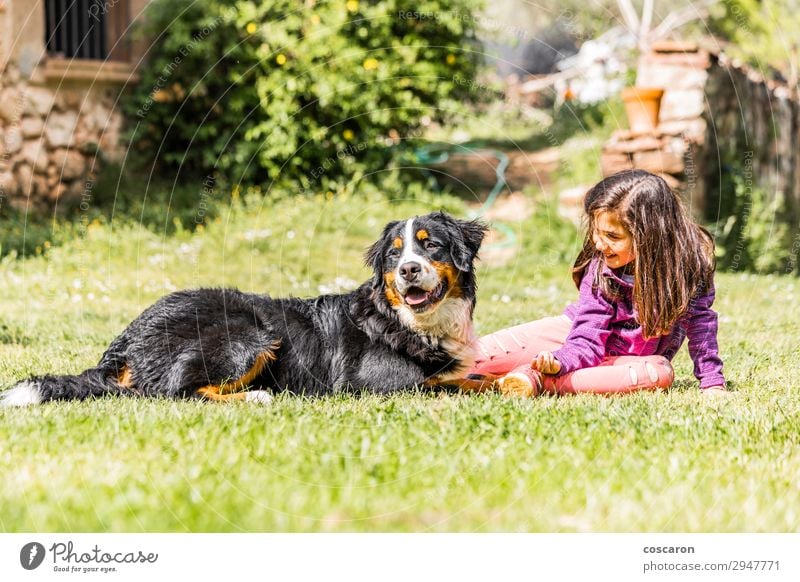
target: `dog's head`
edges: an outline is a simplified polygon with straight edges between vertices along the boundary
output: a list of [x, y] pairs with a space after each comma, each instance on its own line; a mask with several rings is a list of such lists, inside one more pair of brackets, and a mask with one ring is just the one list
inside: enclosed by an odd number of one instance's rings
[[466, 221], [455, 219], [441, 212], [435, 212], [427, 215], [389, 223], [384, 230], [382, 237], [367, 251], [366, 261], [374, 270], [373, 288], [376, 292], [376, 298], [385, 300], [406, 322], [418, 322], [431, 319], [431, 315], [449, 302], [459, 300], [473, 306], [475, 296], [475, 278], [473, 264], [488, 226], [479, 221]]

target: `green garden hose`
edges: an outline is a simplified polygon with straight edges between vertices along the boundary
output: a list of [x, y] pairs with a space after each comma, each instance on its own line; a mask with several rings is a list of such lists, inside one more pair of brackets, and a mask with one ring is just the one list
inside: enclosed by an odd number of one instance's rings
[[[414, 148], [412, 156], [413, 164], [420, 166], [426, 166], [442, 164], [448, 160], [450, 153], [456, 149], [465, 150], [469, 153], [475, 153], [468, 145], [457, 145], [437, 143], [431, 143]], [[508, 156], [502, 151], [491, 149], [486, 151], [495, 157], [499, 162], [495, 169], [496, 181], [487, 198], [478, 210], [471, 214], [471, 218], [479, 218], [484, 216], [494, 204], [500, 193], [507, 184], [505, 173], [510, 163]], [[496, 230], [503, 233], [503, 239], [490, 244], [485, 248], [500, 249], [516, 247], [516, 234], [510, 226], [496, 221], [492, 226]], [[438, 183], [433, 178], [433, 174], [428, 175], [438, 190]]]

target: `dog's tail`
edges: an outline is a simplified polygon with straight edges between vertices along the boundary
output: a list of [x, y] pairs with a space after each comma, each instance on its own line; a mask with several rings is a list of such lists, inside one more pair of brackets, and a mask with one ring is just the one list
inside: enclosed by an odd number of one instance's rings
[[48, 375], [29, 378], [19, 382], [4, 392], [0, 392], [0, 407], [26, 406], [56, 400], [82, 400], [86, 398], [124, 392], [116, 371], [103, 367], [95, 367], [84, 371], [77, 375], [66, 375], [60, 376]]

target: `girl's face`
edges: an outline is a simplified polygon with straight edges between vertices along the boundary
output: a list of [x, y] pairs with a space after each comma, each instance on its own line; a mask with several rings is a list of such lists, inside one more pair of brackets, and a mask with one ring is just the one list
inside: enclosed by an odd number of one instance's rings
[[594, 228], [592, 236], [595, 246], [603, 255], [605, 262], [610, 268], [615, 269], [631, 263], [635, 258], [632, 235], [620, 222], [616, 213], [605, 211], [600, 211], [595, 215]]

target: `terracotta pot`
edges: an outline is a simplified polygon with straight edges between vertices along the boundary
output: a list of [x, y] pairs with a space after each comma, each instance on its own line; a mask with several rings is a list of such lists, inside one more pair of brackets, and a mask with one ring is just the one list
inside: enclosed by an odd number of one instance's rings
[[641, 87], [629, 87], [622, 90], [622, 97], [629, 123], [630, 130], [634, 133], [639, 134], [648, 133], [653, 131], [657, 128], [661, 99], [665, 91], [661, 88]]

